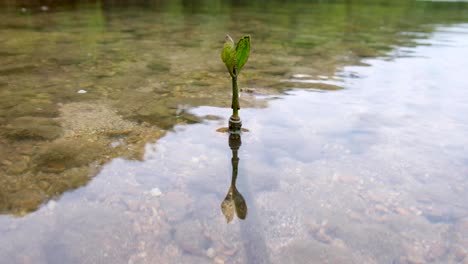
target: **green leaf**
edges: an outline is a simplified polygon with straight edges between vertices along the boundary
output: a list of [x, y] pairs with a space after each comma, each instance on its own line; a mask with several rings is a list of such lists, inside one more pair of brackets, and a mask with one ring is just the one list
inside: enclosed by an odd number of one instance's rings
[[237, 44], [235, 53], [236, 55], [236, 59], [235, 74], [238, 74], [247, 61], [249, 57], [250, 49], [250, 35], [245, 35], [247, 36], [242, 37]]
[[236, 50], [234, 42], [230, 36], [226, 35], [225, 41], [222, 52], [221, 56], [223, 61], [225, 64], [229, 72], [234, 78], [234, 75], [235, 77], [234, 68], [236, 64]]

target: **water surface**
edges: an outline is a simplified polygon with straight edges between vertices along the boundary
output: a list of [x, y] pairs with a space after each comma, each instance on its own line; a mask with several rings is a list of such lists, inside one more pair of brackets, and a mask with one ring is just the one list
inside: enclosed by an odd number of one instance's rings
[[[468, 121], [468, 95], [463, 77], [468, 49], [467, 4], [394, 1], [386, 5], [350, 1], [333, 3], [272, 3], [267, 7], [255, 2], [248, 5], [177, 3], [124, 7], [106, 2], [73, 6], [51, 6], [46, 12], [37, 6], [3, 5], [0, 27], [0, 101], [0, 171], [0, 212], [0, 261], [8, 263], [414, 263], [465, 263], [468, 246], [467, 145]], [[226, 125], [230, 112], [229, 77], [218, 55], [226, 32], [237, 36], [249, 32], [254, 40], [252, 55], [240, 78], [242, 120], [249, 132], [236, 139], [215, 130]]]

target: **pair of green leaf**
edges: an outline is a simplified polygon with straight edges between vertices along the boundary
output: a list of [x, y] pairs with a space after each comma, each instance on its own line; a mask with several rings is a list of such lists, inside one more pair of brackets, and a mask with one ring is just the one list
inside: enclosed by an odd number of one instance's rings
[[243, 36], [238, 42], [235, 46], [233, 39], [228, 35], [226, 35], [225, 42], [223, 48], [222, 54], [221, 55], [222, 59], [226, 66], [229, 72], [232, 77], [237, 77], [237, 76], [247, 61], [249, 56], [250, 50], [250, 35]]

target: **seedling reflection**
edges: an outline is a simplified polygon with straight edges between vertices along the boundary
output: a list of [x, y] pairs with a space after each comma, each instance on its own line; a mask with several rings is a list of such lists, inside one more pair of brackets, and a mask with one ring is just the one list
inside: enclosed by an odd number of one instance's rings
[[221, 210], [226, 219], [228, 223], [232, 220], [234, 216], [234, 212], [236, 213], [237, 217], [243, 220], [247, 217], [247, 206], [244, 198], [241, 193], [237, 190], [236, 186], [236, 182], [238, 173], [238, 166], [239, 162], [238, 151], [241, 145], [241, 135], [236, 133], [231, 133], [229, 137], [229, 145], [232, 151], [232, 157], [231, 161], [232, 167], [232, 174], [230, 187], [225, 198], [221, 204]]

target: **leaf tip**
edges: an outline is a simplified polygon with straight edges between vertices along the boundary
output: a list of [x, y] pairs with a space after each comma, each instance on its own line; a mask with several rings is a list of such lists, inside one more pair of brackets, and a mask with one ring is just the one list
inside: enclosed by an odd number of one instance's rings
[[234, 43], [233, 39], [232, 38], [229, 34], [226, 34], [225, 38], [225, 42], [229, 42]]

